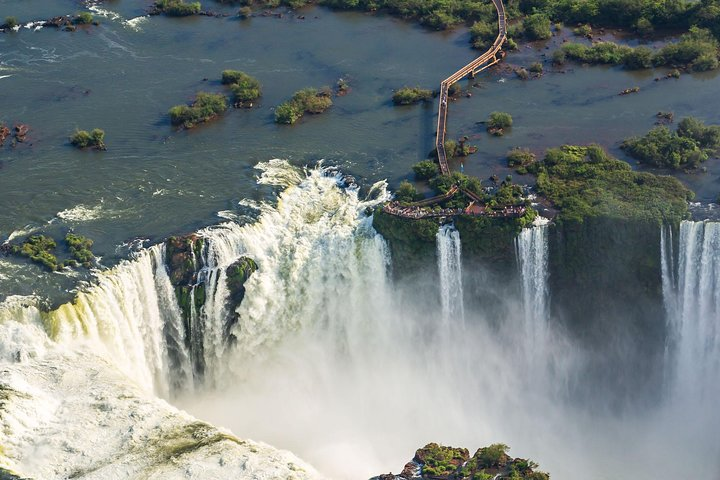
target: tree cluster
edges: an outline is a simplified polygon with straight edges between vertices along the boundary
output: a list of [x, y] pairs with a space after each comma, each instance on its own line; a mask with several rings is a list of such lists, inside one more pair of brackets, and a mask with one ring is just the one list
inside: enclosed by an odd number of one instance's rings
[[321, 113], [328, 109], [332, 104], [331, 91], [329, 87], [324, 87], [319, 90], [315, 88], [308, 88], [298, 91], [293, 95], [292, 99], [279, 105], [275, 110], [275, 122], [283, 124], [293, 124], [306, 113], [317, 114]]
[[225, 95], [203, 92], [199, 92], [190, 106], [186, 105], [179, 105], [172, 107], [169, 111], [170, 120], [172, 125], [179, 126], [186, 128], [191, 128], [200, 123], [205, 122], [213, 118], [227, 110], [227, 101]]
[[707, 126], [701, 121], [691, 116], [680, 121], [675, 132], [662, 125], [654, 128], [643, 137], [634, 137], [627, 139], [623, 142], [622, 147], [629, 155], [643, 163], [659, 167], [675, 169], [695, 169], [712, 156], [717, 154], [720, 147], [720, 126]]
[[679, 66], [688, 67], [696, 71], [703, 71], [717, 69], [720, 63], [718, 60], [719, 48], [718, 42], [708, 30], [693, 27], [676, 42], [668, 44], [658, 50], [653, 50], [645, 46], [631, 47], [610, 42], [599, 42], [592, 45], [588, 45], [577, 43], [567, 43], [553, 53], [553, 61], [560, 64], [569, 59], [585, 63], [598, 64], [622, 65], [629, 69], [644, 69], [659, 66]]
[[241, 71], [233, 70], [226, 70], [222, 72], [222, 84], [228, 85], [233, 93], [233, 97], [235, 106], [241, 106], [246, 105], [256, 100], [262, 95], [260, 82], [255, 78]]

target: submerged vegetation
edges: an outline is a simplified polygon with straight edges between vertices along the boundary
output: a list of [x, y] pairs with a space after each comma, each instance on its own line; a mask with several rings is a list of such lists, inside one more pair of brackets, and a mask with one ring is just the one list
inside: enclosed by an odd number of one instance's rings
[[83, 130], [77, 130], [70, 138], [70, 143], [76, 147], [82, 149], [90, 147], [99, 150], [107, 150], [104, 141], [105, 132], [101, 129], [96, 128], [90, 132]]
[[406, 87], [399, 88], [393, 95], [392, 100], [395, 105], [408, 105], [430, 100], [433, 96], [433, 92], [428, 89], [422, 89], [419, 87]]
[[234, 96], [233, 100], [236, 107], [247, 106], [251, 106], [253, 101], [257, 100], [261, 95], [261, 84], [257, 79], [241, 71], [231, 70], [226, 70], [222, 72], [222, 84], [229, 86]]
[[275, 110], [275, 122], [282, 124], [293, 124], [302, 117], [305, 113], [318, 114], [323, 112], [332, 106], [331, 91], [329, 87], [323, 87], [322, 89], [308, 88], [299, 91], [294, 94], [292, 99], [279, 105]]
[[668, 176], [659, 176], [648, 173], [634, 172], [628, 164], [610, 156], [599, 146], [565, 146], [548, 150], [543, 161], [532, 164], [528, 170], [537, 175], [537, 191], [548, 198], [560, 211], [559, 219], [581, 222], [586, 218], [600, 216], [611, 218], [677, 223], [686, 217], [688, 209], [687, 202], [694, 195], [678, 180]]
[[659, 167], [675, 169], [696, 169], [711, 156], [716, 155], [720, 147], [720, 126], [707, 126], [701, 121], [691, 116], [680, 121], [675, 132], [670, 131], [666, 126], [662, 125], [655, 127], [645, 136], [626, 139], [621, 146], [629, 155], [643, 163]]
[[206, 122], [227, 110], [227, 103], [225, 95], [203, 92], [199, 92], [190, 106], [186, 105], [180, 105], [172, 107], [169, 111], [170, 120], [172, 125], [179, 126], [186, 128], [191, 128], [200, 123]]

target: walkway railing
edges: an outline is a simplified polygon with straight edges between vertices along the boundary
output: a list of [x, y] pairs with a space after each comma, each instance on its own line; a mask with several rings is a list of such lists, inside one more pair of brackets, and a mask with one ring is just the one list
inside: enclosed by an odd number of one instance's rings
[[436, 146], [441, 173], [446, 174], [450, 174], [445, 147], [445, 139], [446, 133], [448, 93], [450, 86], [463, 78], [469, 74], [473, 75], [497, 63], [501, 59], [498, 55], [506, 39], [507, 30], [504, 5], [502, 0], [492, 0], [498, 13], [498, 35], [492, 46], [483, 54], [441, 82], [439, 101], [439, 108], [436, 139]]

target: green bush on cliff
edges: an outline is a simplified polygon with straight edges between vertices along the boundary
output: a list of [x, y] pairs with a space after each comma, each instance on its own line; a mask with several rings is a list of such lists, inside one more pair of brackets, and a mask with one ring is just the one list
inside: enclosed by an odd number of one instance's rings
[[191, 128], [200, 123], [206, 122], [227, 110], [227, 103], [225, 95], [203, 92], [199, 92], [190, 106], [186, 105], [180, 105], [172, 107], [169, 111], [170, 120], [172, 125], [181, 126], [185, 128]]
[[406, 87], [399, 88], [393, 95], [392, 100], [395, 105], [408, 105], [418, 103], [422, 101], [428, 101], [432, 99], [433, 93], [431, 90], [426, 89], [422, 89], [419, 87]]
[[17, 17], [9, 16], [5, 18], [5, 24], [6, 28], [15, 28], [19, 24], [16, 18]]
[[571, 220], [581, 222], [587, 217], [601, 216], [623, 219], [640, 219], [671, 222], [678, 222], [687, 216], [687, 200], [694, 195], [675, 178], [644, 173], [633, 172], [628, 164], [610, 156], [600, 146], [566, 146], [547, 150], [544, 161], [533, 164], [531, 170], [538, 175], [537, 180], [538, 191], [554, 203], [561, 211], [559, 220]]
[[676, 131], [672, 132], [664, 125], [653, 128], [649, 133], [641, 137], [634, 137], [627, 139], [623, 142], [622, 147], [629, 155], [643, 163], [659, 167], [678, 169], [693, 169], [698, 167], [712, 155], [716, 155], [720, 147], [720, 126], [707, 126], [701, 121], [692, 117], [686, 117], [679, 123]]

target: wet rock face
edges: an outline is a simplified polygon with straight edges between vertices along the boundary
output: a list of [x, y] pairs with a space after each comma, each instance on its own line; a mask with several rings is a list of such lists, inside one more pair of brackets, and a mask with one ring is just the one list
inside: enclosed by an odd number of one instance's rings
[[204, 239], [195, 234], [171, 237], [166, 240], [166, 262], [171, 283], [175, 286], [189, 286], [195, 284], [197, 280], [197, 275], [200, 265], [201, 254], [204, 243]]
[[245, 284], [250, 277], [258, 268], [257, 264], [253, 259], [246, 257], [241, 257], [226, 269], [226, 282], [229, 293], [228, 308], [229, 315], [224, 326], [225, 337], [230, 344], [236, 343], [237, 339], [233, 333], [233, 327], [238, 323], [239, 319], [236, 310], [243, 300], [246, 292]]
[[249, 278], [252, 273], [256, 271], [258, 267], [255, 261], [247, 257], [241, 257], [226, 269], [226, 276], [227, 286], [230, 293], [230, 300], [234, 308], [238, 306], [242, 301], [245, 295], [245, 283]]

